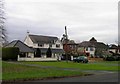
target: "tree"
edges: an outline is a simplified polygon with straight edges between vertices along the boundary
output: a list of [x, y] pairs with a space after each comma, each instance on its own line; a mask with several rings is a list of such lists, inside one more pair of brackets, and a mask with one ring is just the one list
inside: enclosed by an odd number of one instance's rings
[[41, 57], [41, 51], [38, 47], [36, 51], [35, 57]]
[[5, 15], [4, 10], [4, 0], [1, 1], [1, 0], [0, 1], [0, 46], [4, 45], [7, 41], [6, 31], [4, 23], [5, 23], [5, 18], [4, 13]]
[[52, 56], [52, 52], [50, 47], [49, 47], [46, 53], [47, 57], [51, 57]]

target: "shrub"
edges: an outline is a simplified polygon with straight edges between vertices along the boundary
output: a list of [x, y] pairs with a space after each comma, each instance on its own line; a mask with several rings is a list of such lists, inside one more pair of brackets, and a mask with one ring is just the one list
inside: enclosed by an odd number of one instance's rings
[[51, 57], [52, 56], [52, 52], [50, 48], [49, 47], [46, 53], [47, 57]]
[[35, 54], [35, 57], [41, 57], [41, 51], [38, 47]]
[[17, 60], [17, 59], [19, 52], [19, 48], [15, 47], [9, 47], [5, 48], [2, 48], [2, 60]]
[[104, 60], [109, 61], [115, 61], [115, 58], [111, 56], [112, 57], [106, 57], [106, 59]]

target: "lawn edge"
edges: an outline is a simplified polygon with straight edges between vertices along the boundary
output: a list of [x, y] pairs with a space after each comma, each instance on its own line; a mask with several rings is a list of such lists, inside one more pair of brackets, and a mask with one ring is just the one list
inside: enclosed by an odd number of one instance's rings
[[7, 80], [2, 80], [2, 83], [8, 83], [21, 82], [27, 82], [32, 81], [43, 80], [47, 80], [52, 79], [50, 80], [55, 79], [66, 78], [77, 77], [88, 76], [95, 75], [93, 74], [88, 74], [90, 73], [82, 75], [76, 75], [68, 76], [64, 76], [56, 77], [58, 76], [51, 77], [37, 78], [33, 78], [21, 79]]

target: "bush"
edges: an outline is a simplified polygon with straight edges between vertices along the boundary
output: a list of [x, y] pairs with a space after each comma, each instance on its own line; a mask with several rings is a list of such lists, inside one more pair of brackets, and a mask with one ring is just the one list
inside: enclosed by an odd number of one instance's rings
[[109, 61], [115, 61], [115, 58], [111, 56], [112, 57], [106, 57], [106, 59], [104, 60]]
[[17, 59], [19, 52], [19, 48], [15, 47], [9, 47], [5, 48], [2, 48], [2, 60], [17, 60]]
[[38, 47], [35, 54], [35, 57], [41, 57], [41, 51]]
[[[61, 60], [71, 60], [71, 55], [69, 54], [68, 53], [66, 57], [66, 54], [62, 54], [62, 56]], [[75, 57], [79, 57], [77, 56], [72, 56]]]
[[51, 57], [52, 55], [51, 47], [50, 49], [49, 47], [46, 53], [47, 57]]

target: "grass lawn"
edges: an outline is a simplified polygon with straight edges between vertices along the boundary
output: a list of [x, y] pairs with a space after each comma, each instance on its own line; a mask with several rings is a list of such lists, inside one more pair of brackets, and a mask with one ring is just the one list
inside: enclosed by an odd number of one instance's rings
[[0, 80], [2, 80], [2, 61], [0, 59]]
[[3, 63], [2, 61], [2, 71], [3, 71], [2, 75], [2, 79], [3, 81], [16, 80], [20, 80], [35, 79], [39, 78], [54, 77], [59, 77], [70, 76], [79, 75], [81, 76], [87, 74], [79, 71], [69, 71], [61, 70], [49, 69], [45, 69], [37, 67], [28, 66], [17, 64], [12, 64], [4, 61]]
[[118, 66], [118, 62], [120, 61], [102, 61], [100, 62], [89, 63], [85, 64], [83, 63], [79, 63], [67, 62], [69, 63], [65, 62], [23, 62], [21, 63], [31, 64], [35, 64], [45, 66], [50, 66], [62, 68], [77, 68], [83, 70], [103, 70], [112, 71], [116, 71], [120, 70], [120, 66]]

